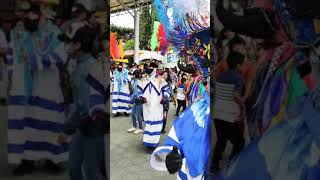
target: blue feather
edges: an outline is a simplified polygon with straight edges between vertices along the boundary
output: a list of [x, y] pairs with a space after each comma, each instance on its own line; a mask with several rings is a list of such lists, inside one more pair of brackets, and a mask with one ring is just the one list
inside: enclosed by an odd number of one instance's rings
[[167, 10], [164, 5], [162, 1], [160, 0], [154, 0], [155, 10], [156, 8], [158, 18], [163, 25], [166, 33], [167, 35], [168, 37], [169, 35], [170, 23], [169, 19], [167, 15]]

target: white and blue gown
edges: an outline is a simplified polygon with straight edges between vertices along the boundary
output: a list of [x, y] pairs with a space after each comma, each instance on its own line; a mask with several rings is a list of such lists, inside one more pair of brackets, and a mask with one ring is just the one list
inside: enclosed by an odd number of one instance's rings
[[113, 78], [113, 82], [112, 101], [112, 112], [113, 114], [120, 113], [131, 113], [131, 97], [129, 88], [129, 84], [131, 80], [131, 78], [127, 69], [123, 68], [124, 69], [120, 72], [117, 70], [114, 71]]
[[160, 171], [167, 171], [167, 166], [166, 168], [165, 162], [167, 154], [171, 152], [174, 145], [178, 148], [178, 152], [183, 156], [183, 162], [182, 166], [177, 175], [177, 179], [186, 180], [199, 180], [203, 178], [209, 162], [210, 150], [210, 98], [208, 94], [204, 92], [203, 98], [199, 99], [193, 104], [189, 107], [178, 117], [174, 120], [173, 125], [163, 145], [157, 148], [152, 154], [150, 159], [150, 163], [153, 168]]
[[[20, 83], [17, 87], [12, 87], [11, 103], [12, 107], [9, 111], [9, 121], [8, 125], [9, 131], [9, 140], [8, 144], [9, 158], [9, 162], [18, 163], [23, 159], [30, 160], [36, 160], [47, 159], [57, 163], [66, 162], [68, 154], [68, 144], [61, 145], [56, 142], [57, 137], [62, 131], [65, 118], [63, 102], [63, 97], [59, 82], [59, 72], [56, 64], [61, 63], [66, 59], [64, 49], [59, 48], [62, 43], [58, 41], [57, 36], [60, 32], [57, 26], [53, 25], [49, 20], [44, 25], [40, 25], [39, 29], [35, 33], [35, 41], [33, 41], [31, 33], [27, 32], [26, 37], [22, 44], [22, 50], [28, 54], [28, 63], [25, 65], [21, 64], [16, 68], [23, 68], [24, 74], [17, 77], [13, 72], [13, 84]], [[21, 110], [16, 111], [15, 105], [24, 105], [24, 112]], [[19, 81], [15, 83], [15, 80], [24, 76], [24, 82]], [[40, 42], [44, 39], [44, 47], [41, 48]], [[16, 72], [21, 72], [21, 69]], [[15, 117], [16, 112], [18, 116]]]
[[23, 48], [22, 48], [24, 40], [27, 36], [27, 32], [25, 31], [23, 23], [20, 20], [12, 30], [10, 34], [11, 40], [7, 54], [8, 68], [9, 77], [11, 84], [9, 91], [8, 117], [8, 143], [7, 147], [8, 155], [8, 160], [10, 164], [21, 164], [21, 159], [25, 158], [24, 154], [17, 146], [24, 144], [26, 140], [24, 135], [25, 131], [23, 131], [24, 128], [22, 122], [24, 120], [27, 106], [27, 102], [25, 90], [25, 74], [27, 70], [27, 66], [24, 62], [23, 57]]
[[165, 101], [168, 101], [170, 96], [170, 86], [164, 79], [153, 76], [152, 78], [146, 79], [141, 80], [139, 84], [138, 83], [138, 88], [139, 94], [145, 98], [147, 102], [143, 106], [143, 116], [145, 124], [144, 132], [143, 137], [143, 144], [147, 147], [157, 147], [159, 144], [161, 132], [163, 124], [163, 105], [160, 103], [163, 97]]

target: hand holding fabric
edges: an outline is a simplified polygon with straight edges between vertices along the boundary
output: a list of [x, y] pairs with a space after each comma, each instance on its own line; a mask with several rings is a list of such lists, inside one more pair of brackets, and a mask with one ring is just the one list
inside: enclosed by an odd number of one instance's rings
[[163, 97], [160, 102], [160, 104], [165, 104], [165, 101]]
[[62, 134], [59, 135], [57, 139], [57, 142], [62, 145], [63, 144], [69, 143], [68, 142], [68, 135], [62, 133]]
[[107, 116], [108, 115], [104, 112], [102, 111], [98, 111], [94, 113], [93, 117], [93, 121], [99, 126], [104, 129], [105, 133], [110, 133], [110, 121], [108, 121]]
[[142, 97], [139, 97], [141, 103], [144, 104], [147, 102], [146, 98], [141, 96]]
[[166, 166], [170, 174], [174, 174], [175, 173], [181, 169], [182, 165], [183, 156], [180, 155], [178, 151], [176, 146], [173, 146], [173, 150], [166, 156], [166, 161], [165, 159]]

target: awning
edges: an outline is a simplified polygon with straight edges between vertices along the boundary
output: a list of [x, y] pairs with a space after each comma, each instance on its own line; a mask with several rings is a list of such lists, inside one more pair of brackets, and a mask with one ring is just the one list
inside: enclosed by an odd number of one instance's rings
[[114, 13], [122, 11], [130, 10], [135, 8], [137, 6], [149, 5], [152, 4], [152, 0], [110, 0], [110, 13]]

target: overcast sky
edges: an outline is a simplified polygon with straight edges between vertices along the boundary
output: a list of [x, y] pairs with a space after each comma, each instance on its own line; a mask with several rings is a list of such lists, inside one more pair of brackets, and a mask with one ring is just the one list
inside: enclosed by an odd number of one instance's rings
[[122, 27], [134, 28], [134, 19], [128, 12], [127, 14], [121, 15], [111, 15], [110, 24], [113, 24], [117, 26]]

